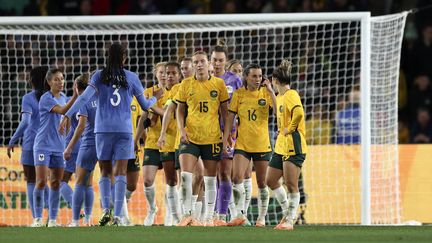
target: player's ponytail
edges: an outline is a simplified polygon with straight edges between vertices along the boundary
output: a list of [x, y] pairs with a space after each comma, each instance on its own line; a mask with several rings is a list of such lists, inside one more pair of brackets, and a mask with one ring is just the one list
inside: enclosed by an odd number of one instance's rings
[[273, 72], [272, 76], [278, 80], [281, 84], [286, 84], [290, 85], [291, 83], [291, 75], [292, 63], [290, 60], [286, 59], [283, 59], [281, 63]]
[[126, 57], [126, 50], [121, 44], [117, 43], [113, 43], [109, 50], [108, 59], [106, 67], [102, 70], [101, 77], [100, 81], [104, 84], [109, 85], [114, 85], [118, 87], [122, 87], [127, 88], [128, 84], [125, 73], [123, 69], [123, 63]]
[[33, 68], [30, 73], [30, 80], [29, 80], [32, 86], [35, 91], [37, 100], [38, 100], [39, 102], [40, 98], [45, 91], [45, 77], [47, 73], [48, 69], [47, 67], [38, 66], [38, 67]]
[[228, 52], [225, 40], [222, 38], [221, 38], [217, 39], [217, 41], [216, 45], [213, 49], [212, 52], [223, 52], [227, 58], [228, 56]]

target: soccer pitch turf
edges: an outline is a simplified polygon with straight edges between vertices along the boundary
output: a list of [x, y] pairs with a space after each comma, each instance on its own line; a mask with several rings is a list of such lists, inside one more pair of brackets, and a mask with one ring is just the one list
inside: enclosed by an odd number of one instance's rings
[[159, 226], [151, 227], [133, 226], [135, 227], [98, 227], [76, 228], [39, 228], [17, 227], [8, 227], [0, 228], [0, 243], [21, 242], [41, 242], [45, 243], [56, 242], [66, 243], [71, 242], [75, 243], [98, 242], [168, 242], [173, 243], [184, 242], [193, 243], [197, 242], [204, 243], [216, 242], [220, 243], [243, 242], [363, 242], [432, 242], [432, 226], [402, 226], [398, 227], [384, 226], [373, 226], [369, 227], [355, 226], [299, 226], [293, 231], [277, 231], [269, 227], [264, 228], [246, 227], [163, 227]]

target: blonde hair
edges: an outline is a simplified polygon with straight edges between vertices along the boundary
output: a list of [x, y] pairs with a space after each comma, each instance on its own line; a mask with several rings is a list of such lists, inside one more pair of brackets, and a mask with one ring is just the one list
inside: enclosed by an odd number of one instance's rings
[[162, 66], [165, 67], [167, 63], [168, 62], [159, 62], [154, 65], [153, 74], [156, 75], [157, 69]]
[[292, 62], [288, 59], [284, 59], [280, 64], [273, 72], [272, 76], [278, 80], [281, 84], [290, 84], [291, 80], [291, 76]]

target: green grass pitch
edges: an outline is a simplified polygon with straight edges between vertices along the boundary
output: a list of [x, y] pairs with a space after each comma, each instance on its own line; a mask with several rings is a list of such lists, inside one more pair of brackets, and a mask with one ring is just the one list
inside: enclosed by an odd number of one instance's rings
[[247, 227], [168, 227], [148, 227], [136, 226], [134, 227], [99, 227], [77, 228], [42, 228], [8, 227], [0, 228], [0, 243], [23, 242], [41, 242], [46, 243], [55, 242], [64, 243], [71, 242], [76, 243], [99, 242], [152, 242], [166, 242], [175, 243], [184, 242], [193, 243], [197, 242], [202, 243], [206, 243], [215, 242], [220, 243], [243, 242], [270, 242], [274, 243], [281, 242], [409, 242], [413, 243], [420, 242], [432, 242], [432, 226], [403, 226], [399, 227], [383, 226], [373, 226], [369, 227], [355, 226], [299, 226], [293, 231], [278, 231], [274, 230], [270, 227], [263, 228]]

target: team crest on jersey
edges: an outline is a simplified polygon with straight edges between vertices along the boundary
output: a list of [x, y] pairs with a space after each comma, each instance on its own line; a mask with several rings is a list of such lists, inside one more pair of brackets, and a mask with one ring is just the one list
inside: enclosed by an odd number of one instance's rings
[[135, 105], [131, 105], [131, 111], [136, 111], [137, 107]]
[[281, 106], [283, 105], [279, 106], [279, 112], [282, 113], [283, 113], [283, 106]]
[[39, 160], [40, 161], [44, 161], [45, 159], [44, 154], [39, 154], [38, 158]]
[[264, 99], [259, 99], [258, 101], [258, 105], [263, 106], [267, 105], [266, 104], [266, 100]]
[[227, 92], [230, 94], [232, 94], [234, 90], [235, 89], [231, 86], [229, 85], [225, 86], [227, 87]]
[[216, 98], [218, 96], [218, 92], [216, 90], [212, 90], [211, 92], [210, 90], [210, 95], [212, 98]]

